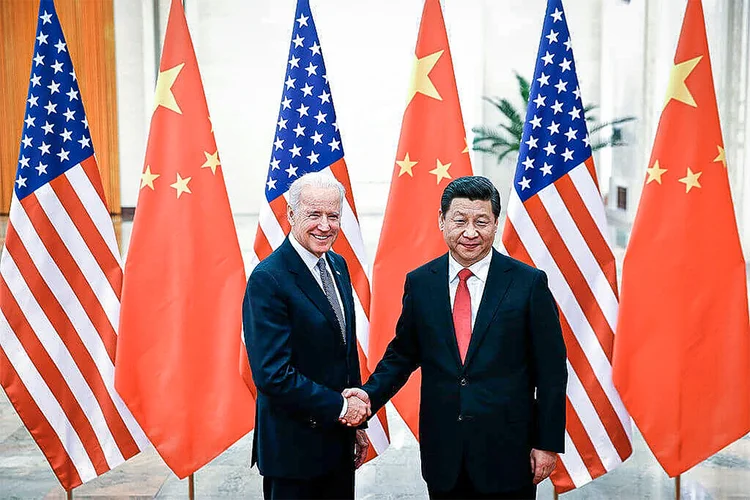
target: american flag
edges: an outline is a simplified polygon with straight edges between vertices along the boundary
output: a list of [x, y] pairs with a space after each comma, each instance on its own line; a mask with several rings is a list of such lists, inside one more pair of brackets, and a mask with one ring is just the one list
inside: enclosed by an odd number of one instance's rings
[[0, 380], [14, 407], [46, 457], [64, 488], [69, 490], [112, 469], [147, 446], [149, 442], [114, 389], [114, 367], [122, 274], [119, 250], [106, 203], [75, 72], [52, 0], [41, 0], [23, 131], [5, 244], [0, 260]]
[[568, 357], [567, 419], [565, 447], [552, 478], [558, 491], [567, 491], [587, 483], [622, 463], [632, 452], [630, 419], [612, 383], [612, 349], [617, 318], [618, 304], [615, 259], [606, 237], [607, 229], [604, 207], [598, 186], [574, 61], [570, 36], [561, 0], [550, 0], [547, 8], [514, 180], [502, 242], [510, 255], [545, 271], [549, 278], [550, 287], [559, 307]]
[[[358, 343], [363, 379], [367, 378], [366, 363], [369, 329], [370, 285], [367, 273], [367, 260], [332, 99], [321, 48], [308, 0], [298, 0], [280, 109], [265, 188], [266, 203], [262, 204], [259, 215], [259, 222], [250, 269], [282, 244], [290, 229], [286, 216], [288, 188], [295, 179], [307, 173], [319, 171], [328, 171], [346, 187], [346, 193], [341, 216], [341, 230], [333, 249], [346, 259], [354, 290]], [[367, 432], [374, 451], [379, 454], [387, 448], [389, 442], [385, 412], [381, 411], [377, 417], [370, 420]], [[250, 368], [242, 366], [246, 380]]]

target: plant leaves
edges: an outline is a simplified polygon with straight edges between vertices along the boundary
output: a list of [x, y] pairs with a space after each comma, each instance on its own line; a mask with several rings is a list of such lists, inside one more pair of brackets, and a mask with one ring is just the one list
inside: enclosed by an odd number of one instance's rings
[[530, 85], [529, 80], [526, 79], [517, 72], [514, 72], [519, 85], [519, 89], [523, 104], [528, 104], [529, 99], [530, 95]]

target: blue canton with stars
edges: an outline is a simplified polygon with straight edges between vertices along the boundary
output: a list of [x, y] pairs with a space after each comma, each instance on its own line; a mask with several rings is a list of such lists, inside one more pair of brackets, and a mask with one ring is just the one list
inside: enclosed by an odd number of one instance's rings
[[16, 196], [20, 200], [94, 154], [93, 148], [74, 70], [62, 30], [52, 0], [41, 0], [39, 14], [23, 130], [14, 189]]
[[533, 80], [531, 84], [527, 114], [522, 137], [514, 183], [514, 187], [523, 203], [592, 156], [576, 72], [569, 32], [561, 0], [550, 0], [547, 7]]
[[341, 159], [344, 155], [320, 45], [308, 0], [298, 0], [283, 93], [266, 184], [266, 197], [269, 202], [284, 194], [296, 178], [307, 173], [322, 170]]

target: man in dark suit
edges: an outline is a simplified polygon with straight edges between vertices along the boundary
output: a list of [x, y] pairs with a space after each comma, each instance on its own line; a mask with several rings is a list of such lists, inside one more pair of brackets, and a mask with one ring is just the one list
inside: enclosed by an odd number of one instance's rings
[[252, 463], [257, 463], [264, 480], [264, 498], [271, 499], [354, 498], [354, 470], [365, 458], [368, 445], [364, 430], [355, 430], [369, 415], [369, 405], [354, 396], [344, 397], [341, 393], [347, 387], [361, 384], [355, 329], [355, 316], [351, 282], [345, 260], [330, 250], [339, 232], [344, 188], [334, 177], [320, 173], [303, 175], [290, 186], [288, 216], [292, 231], [283, 244], [259, 264], [250, 275], [243, 304], [243, 325], [251, 369], [258, 392]]
[[406, 277], [402, 309], [395, 336], [365, 387], [344, 391], [370, 401], [374, 413], [404, 385], [412, 371], [421, 366], [420, 443], [423, 475], [432, 499], [535, 498], [536, 484], [551, 474], [556, 462], [556, 452], [564, 452], [566, 384], [566, 354], [556, 304], [548, 288], [546, 274], [491, 249], [498, 225], [501, 198], [489, 179], [474, 176], [456, 179], [447, 186], [442, 196], [439, 225], [450, 252], [410, 272]]

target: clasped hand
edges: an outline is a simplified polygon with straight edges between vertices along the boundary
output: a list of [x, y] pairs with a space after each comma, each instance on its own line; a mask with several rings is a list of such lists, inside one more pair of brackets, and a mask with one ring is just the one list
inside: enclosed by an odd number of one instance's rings
[[364, 423], [367, 418], [371, 416], [371, 408], [369, 396], [364, 390], [357, 388], [352, 388], [343, 390], [342, 395], [347, 401], [347, 410], [344, 416], [338, 420], [342, 423], [350, 427], [356, 427]]

